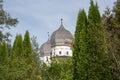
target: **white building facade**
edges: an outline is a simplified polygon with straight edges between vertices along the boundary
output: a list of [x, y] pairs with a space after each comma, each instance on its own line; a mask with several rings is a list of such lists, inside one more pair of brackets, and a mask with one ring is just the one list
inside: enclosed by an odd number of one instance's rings
[[61, 21], [61, 24], [59, 28], [60, 29], [58, 29], [52, 33], [51, 38], [50, 36], [50, 40], [49, 40], [42, 45], [40, 49], [41, 59], [43, 62], [47, 64], [51, 62], [51, 58], [54, 57], [58, 56], [61, 57], [72, 57], [73, 53], [72, 52], [72, 47], [73, 37], [71, 33], [67, 30], [65, 29], [62, 23], [62, 19]]
[[52, 57], [57, 56], [62, 56], [60, 57], [65, 56], [68, 57], [66, 56], [70, 57], [69, 56], [71, 57], [72, 55], [72, 51], [70, 47], [68, 46], [55, 46], [57, 47], [53, 47], [52, 50], [52, 54], [51, 55]]

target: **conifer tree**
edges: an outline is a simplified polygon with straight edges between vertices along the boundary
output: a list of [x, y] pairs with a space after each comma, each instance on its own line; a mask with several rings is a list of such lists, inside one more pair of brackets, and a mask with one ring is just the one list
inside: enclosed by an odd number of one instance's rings
[[27, 30], [24, 36], [23, 45], [23, 52], [24, 58], [28, 61], [26, 62], [31, 63], [32, 61], [31, 56], [32, 58], [32, 48], [30, 40], [29, 32]]
[[37, 54], [33, 51], [30, 40], [29, 32], [27, 30], [24, 36], [23, 45], [23, 57], [25, 61], [25, 69], [26, 67], [25, 74], [24, 78], [26, 79], [33, 80], [35, 80], [33, 79], [37, 80], [38, 77], [40, 77], [40, 64]]
[[114, 8], [113, 6], [113, 11], [115, 14], [115, 19], [117, 24], [120, 24], [120, 0], [117, 0], [115, 3]]
[[8, 78], [8, 51], [7, 46], [5, 42], [2, 42], [0, 45], [0, 80], [7, 80]]
[[22, 79], [21, 78], [23, 75], [24, 77], [25, 66], [24, 68], [25, 63], [24, 59], [22, 55], [23, 54], [22, 43], [22, 36], [21, 35], [17, 35], [14, 42], [12, 49], [12, 54], [11, 52], [10, 58], [9, 71], [9, 79], [14, 80]]
[[104, 24], [106, 32], [108, 47], [108, 51], [110, 56], [109, 57], [112, 61], [112, 67], [111, 71], [112, 77], [113, 80], [120, 80], [120, 75], [119, 77], [120, 73], [120, 53], [119, 55], [120, 51], [120, 0], [116, 0], [116, 1], [113, 8], [113, 12], [110, 14], [108, 15], [111, 15], [106, 17], [105, 15], [104, 21], [105, 20], [107, 21], [105, 22], [104, 23]]
[[78, 80], [81, 79], [79, 80], [85, 79], [83, 75], [87, 75], [85, 74], [86, 70], [83, 68], [86, 67], [84, 63], [85, 58], [84, 55], [86, 55], [86, 33], [87, 23], [87, 19], [86, 14], [84, 10], [81, 10], [80, 12], [79, 10], [77, 22], [76, 26], [75, 37], [74, 45], [72, 46], [74, 46], [73, 51], [73, 63], [74, 69], [73, 76], [73, 80]]
[[36, 53], [33, 52], [31, 46], [29, 35], [29, 32], [27, 31], [24, 37], [24, 41], [22, 41], [22, 37], [21, 35], [17, 35], [14, 42], [12, 49], [12, 54], [10, 56], [9, 72], [9, 80], [37, 80], [41, 77], [40, 74], [40, 67], [39, 69], [40, 64], [39, 60], [36, 54]]
[[88, 14], [88, 20], [87, 35], [87, 55], [86, 53], [88, 63], [87, 68], [87, 79], [94, 80], [109, 80], [111, 79], [110, 70], [110, 65], [107, 52], [106, 43], [106, 39], [105, 39], [103, 26], [101, 26], [101, 19], [97, 4], [95, 5], [93, 1], [94, 0], [91, 0], [90, 5], [90, 6]]
[[12, 50], [12, 55], [20, 57], [20, 54], [22, 58], [23, 49], [23, 45], [21, 44], [23, 44], [22, 40], [22, 36], [21, 35], [17, 35], [14, 42]]

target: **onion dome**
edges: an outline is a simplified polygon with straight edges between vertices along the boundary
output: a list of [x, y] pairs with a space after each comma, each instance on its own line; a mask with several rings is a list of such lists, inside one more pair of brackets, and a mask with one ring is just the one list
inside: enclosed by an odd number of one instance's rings
[[43, 44], [40, 49], [40, 52], [41, 56], [50, 56], [51, 50], [51, 44], [49, 39], [48, 41]]
[[62, 18], [61, 20], [61, 25], [59, 29], [58, 29], [54, 32], [53, 33], [51, 37], [50, 41], [52, 45], [51, 44], [52, 47], [57, 46], [71, 46], [73, 40], [73, 36], [72, 35], [69, 31], [65, 29], [62, 23]]

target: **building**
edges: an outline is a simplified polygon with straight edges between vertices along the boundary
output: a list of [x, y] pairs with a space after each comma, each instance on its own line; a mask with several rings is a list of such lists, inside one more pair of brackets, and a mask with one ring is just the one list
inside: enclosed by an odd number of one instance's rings
[[42, 61], [46, 63], [50, 63], [51, 59], [49, 58], [54, 57], [72, 57], [73, 53], [72, 52], [72, 47], [73, 37], [71, 33], [67, 30], [64, 28], [62, 21], [62, 18], [61, 20], [61, 24], [59, 28], [57, 30], [53, 32], [50, 39], [48, 39], [48, 41], [43, 44], [40, 49], [41, 59]]

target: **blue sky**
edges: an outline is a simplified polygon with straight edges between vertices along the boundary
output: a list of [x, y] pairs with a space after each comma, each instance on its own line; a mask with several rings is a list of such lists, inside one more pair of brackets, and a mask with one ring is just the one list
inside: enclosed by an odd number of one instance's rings
[[[66, 29], [67, 29], [74, 35], [75, 28], [77, 17], [78, 12], [79, 10], [84, 8], [86, 12], [87, 13], [88, 13], [89, 5], [90, 0], [5, 0], [4, 3], [4, 8], [12, 17], [17, 18], [18, 18], [19, 22], [19, 23], [16, 27], [9, 30], [13, 36], [12, 38], [12, 42], [13, 41], [16, 35], [16, 34], [20, 34], [24, 35], [26, 30], [29, 30], [31, 38], [33, 35], [37, 36], [37, 41], [39, 44], [40, 45], [47, 41], [48, 39], [47, 32], [49, 32], [51, 36], [52, 32], [59, 28], [60, 24], [60, 19], [63, 18], [63, 24]], [[116, 1], [117, 0], [94, 0], [95, 2], [97, 1], [99, 8], [101, 14], [102, 14], [107, 6], [111, 8], [111, 10], [114, 4], [112, 3]]]

